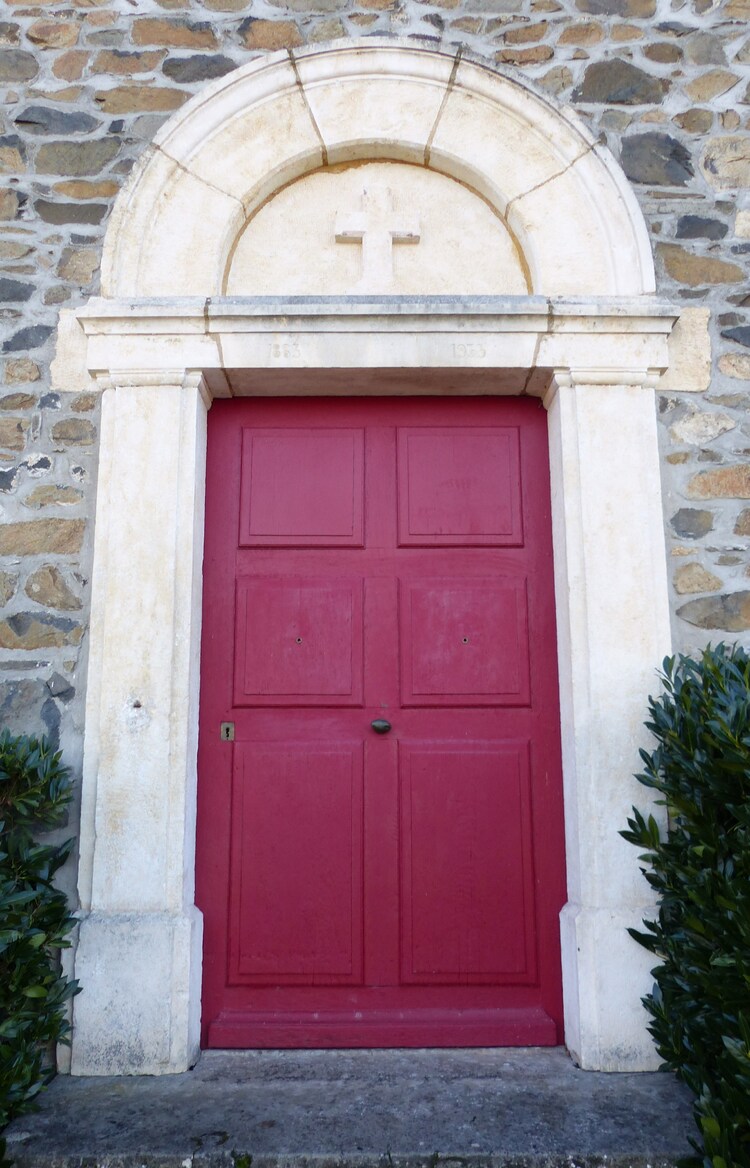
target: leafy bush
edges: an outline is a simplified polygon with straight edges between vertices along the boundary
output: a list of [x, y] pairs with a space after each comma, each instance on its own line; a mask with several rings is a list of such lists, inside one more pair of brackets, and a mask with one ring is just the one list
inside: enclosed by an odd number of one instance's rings
[[669, 831], [665, 836], [651, 815], [647, 819], [635, 809], [623, 837], [646, 850], [641, 857], [648, 865], [643, 874], [659, 896], [658, 920], [645, 922], [645, 933], [631, 930], [632, 936], [664, 962], [653, 971], [657, 983], [643, 1003], [651, 1017], [649, 1028], [666, 1067], [673, 1069], [695, 1094], [694, 1112], [703, 1142], [691, 1141], [697, 1154], [684, 1163], [709, 1168], [750, 1167], [750, 657], [742, 648], [707, 648], [699, 661], [683, 657], [664, 661], [664, 694], [649, 701], [650, 720], [646, 724], [658, 741], [654, 752], [640, 751], [645, 771], [636, 778], [658, 792], [669, 813]]
[[[12, 1118], [32, 1108], [35, 1095], [53, 1075], [50, 1053], [52, 1043], [65, 1039], [69, 1027], [65, 1017], [66, 1003], [77, 991], [77, 983], [67, 980], [59, 970], [59, 950], [70, 945], [67, 936], [75, 920], [69, 913], [65, 895], [53, 886], [53, 877], [70, 853], [72, 840], [61, 845], [38, 843], [35, 836], [60, 824], [72, 793], [68, 772], [45, 739], [12, 736], [5, 730], [0, 736], [0, 1131]], [[4, 1161], [4, 1142], [0, 1139], [0, 1166]]]

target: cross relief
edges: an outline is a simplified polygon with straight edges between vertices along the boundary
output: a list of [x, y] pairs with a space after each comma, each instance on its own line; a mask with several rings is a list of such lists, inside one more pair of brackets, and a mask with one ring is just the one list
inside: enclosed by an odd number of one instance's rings
[[387, 293], [393, 291], [394, 281], [394, 268], [393, 245], [398, 244], [419, 244], [421, 236], [420, 222], [416, 216], [403, 214], [397, 210], [393, 193], [389, 188], [374, 190], [364, 188], [361, 200], [362, 210], [336, 217], [335, 242], [360, 244], [362, 248], [362, 263], [361, 278], [351, 291], [355, 293]]

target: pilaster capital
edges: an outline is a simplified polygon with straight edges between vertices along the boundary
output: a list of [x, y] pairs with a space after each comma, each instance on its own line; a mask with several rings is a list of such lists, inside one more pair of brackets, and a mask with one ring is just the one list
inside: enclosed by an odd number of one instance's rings
[[566, 368], [555, 368], [543, 398], [544, 407], [548, 409], [556, 395], [558, 388], [564, 387], [573, 388], [577, 386], [598, 386], [604, 389], [608, 386], [637, 386], [647, 389], [655, 389], [663, 370], [659, 368], [605, 367], [568, 367]]
[[100, 391], [113, 390], [120, 388], [145, 388], [176, 387], [188, 389], [198, 389], [207, 407], [211, 404], [213, 397], [202, 370], [188, 369], [176, 369], [153, 370], [139, 369], [97, 369], [89, 371]]

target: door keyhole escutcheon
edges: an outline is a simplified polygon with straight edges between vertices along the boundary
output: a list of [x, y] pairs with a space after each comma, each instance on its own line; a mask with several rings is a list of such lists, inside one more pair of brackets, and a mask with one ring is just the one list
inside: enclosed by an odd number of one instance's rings
[[391, 723], [384, 719], [376, 719], [371, 722], [372, 729], [378, 734], [383, 735], [389, 732], [392, 728]]

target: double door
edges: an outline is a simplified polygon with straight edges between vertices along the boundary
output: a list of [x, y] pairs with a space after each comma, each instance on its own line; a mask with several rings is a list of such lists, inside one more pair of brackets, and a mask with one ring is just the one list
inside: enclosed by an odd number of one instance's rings
[[564, 896], [563, 826], [545, 413], [536, 401], [513, 399], [299, 399], [215, 402], [209, 416], [198, 831], [198, 903], [205, 916], [204, 1045], [223, 1047], [472, 1045], [553, 1044], [562, 1040], [558, 915]]

